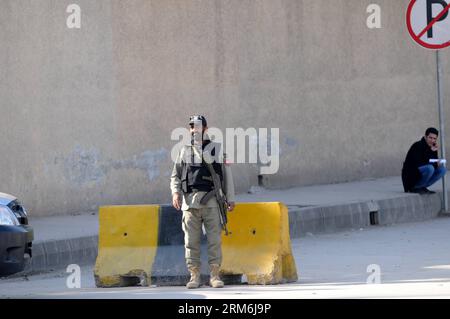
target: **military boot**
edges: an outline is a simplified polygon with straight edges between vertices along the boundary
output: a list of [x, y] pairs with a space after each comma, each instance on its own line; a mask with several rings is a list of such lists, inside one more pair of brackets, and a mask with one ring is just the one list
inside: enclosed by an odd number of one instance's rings
[[196, 266], [189, 266], [188, 269], [191, 275], [190, 280], [186, 285], [187, 288], [190, 289], [199, 288], [200, 286], [200, 268]]
[[210, 275], [210, 283], [211, 287], [216, 288], [220, 288], [224, 287], [224, 282], [220, 279], [219, 275], [220, 267], [218, 264], [211, 264], [210, 267], [211, 272]]

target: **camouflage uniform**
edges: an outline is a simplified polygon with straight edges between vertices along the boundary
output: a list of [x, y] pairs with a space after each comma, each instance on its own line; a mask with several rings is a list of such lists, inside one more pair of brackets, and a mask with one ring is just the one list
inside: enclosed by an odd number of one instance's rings
[[[222, 262], [221, 237], [222, 228], [220, 221], [220, 214], [217, 201], [214, 196], [209, 199], [206, 204], [199, 203], [207, 191], [193, 190], [189, 192], [183, 191], [182, 182], [183, 166], [186, 162], [187, 154], [196, 156], [196, 160], [201, 162], [201, 156], [200, 149], [190, 145], [186, 145], [181, 150], [172, 171], [170, 185], [172, 196], [176, 193], [182, 194], [182, 204], [181, 209], [183, 212], [182, 223], [182, 227], [185, 234], [185, 255], [187, 267], [190, 271], [194, 269], [199, 275], [200, 263], [200, 244], [203, 224], [205, 229], [208, 243], [208, 262], [210, 267], [214, 268], [218, 276], [218, 269]], [[224, 153], [223, 158], [219, 158], [218, 164], [221, 168], [223, 189], [229, 203], [235, 201], [234, 186], [230, 164], [224, 163], [225, 155]], [[220, 145], [215, 143], [209, 142], [216, 146], [215, 150], [220, 150]], [[203, 155], [206, 159], [208, 155], [203, 151]], [[209, 177], [203, 176], [204, 180]], [[191, 288], [197, 288], [197, 285]]]

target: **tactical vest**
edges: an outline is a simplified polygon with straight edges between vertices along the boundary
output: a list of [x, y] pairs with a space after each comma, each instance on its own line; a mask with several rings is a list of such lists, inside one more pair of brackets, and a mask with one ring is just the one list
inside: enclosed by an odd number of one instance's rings
[[[208, 192], [213, 189], [213, 183], [212, 178], [207, 166], [204, 162], [200, 163], [194, 163], [194, 161], [186, 162], [182, 160], [182, 172], [181, 181], [182, 191], [185, 193], [190, 193], [194, 191], [203, 191]], [[222, 167], [221, 163], [217, 163], [217, 162], [213, 160], [212, 165], [216, 173], [220, 178], [220, 179], [223, 184], [223, 176]], [[216, 148], [211, 149], [211, 156], [214, 157], [215, 156]], [[203, 146], [204, 148], [211, 142], [207, 140]]]

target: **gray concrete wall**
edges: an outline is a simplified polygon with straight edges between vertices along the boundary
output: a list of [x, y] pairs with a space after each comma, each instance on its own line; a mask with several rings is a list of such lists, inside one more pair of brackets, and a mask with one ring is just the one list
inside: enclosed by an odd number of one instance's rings
[[[197, 0], [70, 1], [52, 0], [0, 0], [0, 111], [2, 116], [0, 169], [1, 191], [19, 195], [33, 216], [64, 214], [93, 210], [104, 204], [156, 203], [169, 202], [170, 149], [176, 142], [169, 140], [172, 129], [185, 125], [189, 115], [195, 113], [206, 114], [211, 127], [280, 127], [281, 164], [279, 172], [267, 179], [271, 188], [346, 181], [400, 174], [401, 164], [409, 146], [422, 135], [427, 126], [437, 126], [435, 54], [413, 43], [405, 27], [406, 0], [314, 0], [217, 1]], [[239, 164], [234, 167], [237, 188], [241, 193], [257, 183], [257, 166]], [[382, 29], [371, 30], [366, 27], [366, 8], [373, 1], [382, 7]], [[82, 9], [81, 29], [67, 29], [65, 7], [76, 2]], [[448, 50], [443, 53], [445, 104], [450, 106], [450, 54]]]

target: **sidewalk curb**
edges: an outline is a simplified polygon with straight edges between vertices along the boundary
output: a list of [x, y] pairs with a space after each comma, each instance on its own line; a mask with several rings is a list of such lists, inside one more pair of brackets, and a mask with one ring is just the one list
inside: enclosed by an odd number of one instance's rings
[[[294, 206], [289, 207], [289, 212], [290, 238], [299, 238], [311, 234], [332, 233], [352, 229], [358, 229], [377, 226], [382, 226], [394, 224], [421, 221], [437, 217], [441, 210], [441, 202], [440, 195], [437, 193], [430, 195], [409, 195], [396, 198], [364, 202], [359, 202], [346, 204], [325, 206], [315, 206], [295, 208]], [[373, 226], [371, 223], [371, 212], [373, 216], [372, 219]]]
[[[299, 238], [313, 234], [335, 233], [341, 231], [410, 222], [421, 221], [438, 217], [441, 210], [441, 202], [440, 193], [429, 195], [407, 195], [396, 198], [336, 205], [322, 206], [288, 206], [289, 212], [290, 238]], [[69, 264], [88, 265], [94, 265], [97, 256], [98, 246], [98, 235], [59, 240], [42, 241], [33, 244], [33, 258], [21, 275], [25, 275], [53, 270], [65, 269]], [[371, 212], [372, 214], [372, 222], [376, 225], [371, 225]]]
[[91, 236], [67, 239], [43, 241], [39, 242], [33, 244], [33, 255], [30, 262], [21, 274], [30, 274], [50, 271], [55, 270], [64, 269], [71, 264], [76, 264], [80, 266], [94, 264], [97, 256], [98, 246], [98, 237], [97, 235]]

